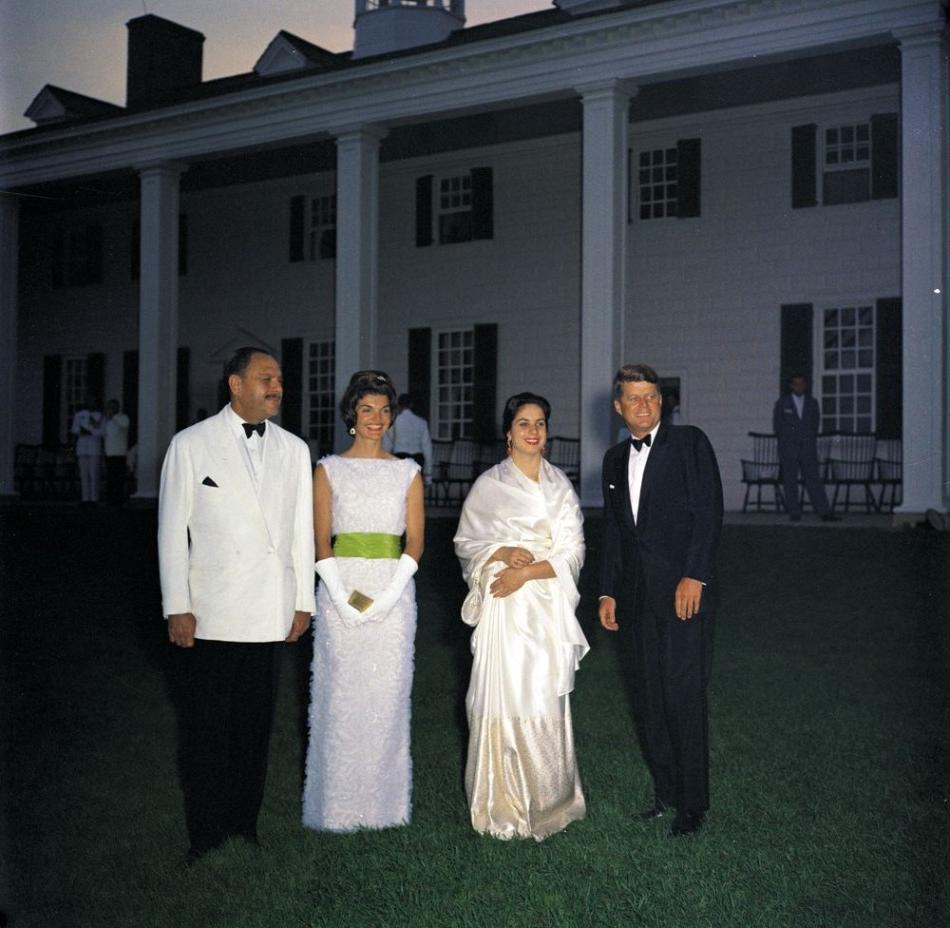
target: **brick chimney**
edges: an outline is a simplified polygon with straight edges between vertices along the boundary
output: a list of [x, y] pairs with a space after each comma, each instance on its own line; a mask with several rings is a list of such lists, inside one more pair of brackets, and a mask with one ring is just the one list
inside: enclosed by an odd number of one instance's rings
[[202, 80], [202, 56], [204, 36], [199, 32], [152, 14], [147, 14], [128, 21], [127, 107], [134, 108], [154, 106], [173, 99], [176, 92], [184, 88], [199, 85]]

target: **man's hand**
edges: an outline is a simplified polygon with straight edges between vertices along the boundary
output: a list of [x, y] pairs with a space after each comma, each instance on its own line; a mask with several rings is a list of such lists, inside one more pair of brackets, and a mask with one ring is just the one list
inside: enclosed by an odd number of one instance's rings
[[598, 608], [599, 619], [602, 626], [605, 630], [612, 631], [617, 631], [619, 627], [616, 617], [616, 602], [614, 598], [606, 596], [600, 600]]
[[699, 611], [703, 587], [702, 582], [688, 577], [683, 577], [679, 582], [675, 591], [674, 604], [677, 617], [683, 621], [690, 619]]
[[194, 646], [196, 623], [196, 619], [192, 613], [168, 615], [168, 632], [170, 642], [180, 647], [189, 648]]
[[511, 594], [521, 588], [525, 583], [527, 578], [522, 568], [511, 568], [509, 567], [502, 570], [496, 575], [490, 587], [491, 594], [497, 598], [503, 598]]
[[304, 611], [295, 611], [291, 629], [285, 641], [291, 643], [295, 642], [306, 632], [310, 625], [311, 619], [311, 613]]

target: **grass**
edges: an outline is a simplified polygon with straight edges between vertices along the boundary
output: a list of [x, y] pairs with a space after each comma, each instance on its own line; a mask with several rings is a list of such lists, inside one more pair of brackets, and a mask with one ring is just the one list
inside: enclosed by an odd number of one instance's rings
[[463, 589], [450, 544], [454, 522], [433, 520], [419, 579], [420, 616], [413, 701], [414, 819], [409, 828], [341, 836], [304, 832], [299, 825], [309, 642], [287, 649], [261, 829], [267, 852], [230, 844], [188, 872], [178, 867], [186, 845], [176, 767], [176, 727], [170, 692], [175, 664], [160, 621], [151, 512], [106, 513], [18, 507], [3, 510], [2, 700], [3, 867], [0, 871], [0, 905], [15, 928], [166, 928], [372, 926], [532, 928], [536, 926], [642, 926], [646, 928], [922, 928], [950, 924], [950, 684], [948, 680], [949, 539], [921, 532], [727, 527], [720, 560], [723, 584], [712, 689], [713, 811], [701, 837], [670, 841], [664, 822], [640, 823], [633, 813], [650, 799], [650, 782], [636, 748], [617, 643], [594, 623], [598, 523], [592, 518], [581, 618], [593, 647], [579, 671], [573, 703], [577, 747], [588, 803], [588, 818], [545, 842], [500, 843], [471, 832], [462, 787], [469, 633], [456, 616]]

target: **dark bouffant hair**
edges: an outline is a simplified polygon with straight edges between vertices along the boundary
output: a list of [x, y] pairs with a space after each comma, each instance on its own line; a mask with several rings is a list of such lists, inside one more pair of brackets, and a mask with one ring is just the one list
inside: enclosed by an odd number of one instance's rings
[[339, 405], [340, 412], [347, 429], [354, 427], [356, 420], [356, 408], [362, 398], [368, 395], [382, 395], [387, 397], [391, 408], [395, 405], [396, 393], [388, 374], [377, 370], [363, 370], [353, 374]]
[[623, 384], [630, 382], [645, 382], [653, 384], [659, 384], [659, 376], [653, 368], [645, 364], [635, 364], [631, 365], [623, 365], [615, 375], [613, 383], [613, 395], [616, 400], [623, 396]]
[[503, 435], [507, 435], [518, 410], [525, 405], [533, 404], [539, 406], [543, 411], [546, 424], [550, 424], [551, 408], [550, 403], [545, 397], [529, 392], [521, 392], [510, 397], [505, 404], [503, 414]]

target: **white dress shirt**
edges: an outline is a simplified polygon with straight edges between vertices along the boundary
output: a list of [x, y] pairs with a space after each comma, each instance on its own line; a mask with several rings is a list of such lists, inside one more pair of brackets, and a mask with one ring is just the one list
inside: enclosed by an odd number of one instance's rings
[[631, 506], [635, 522], [637, 521], [643, 476], [648, 458], [660, 424], [659, 422], [650, 432], [651, 446], [644, 444], [638, 452], [631, 443], [628, 465], [628, 484]]
[[254, 431], [248, 439], [243, 428], [244, 421], [229, 404], [227, 408], [233, 431], [241, 449], [243, 458], [255, 488], [259, 491], [263, 464], [264, 443], [266, 439], [266, 428], [263, 436]]
[[391, 427], [384, 436], [383, 443], [384, 448], [392, 453], [413, 455], [421, 453], [425, 459], [424, 470], [424, 475], [428, 476], [431, 472], [432, 456], [432, 442], [427, 421], [414, 413], [409, 409], [404, 409], [396, 418]]
[[120, 412], [105, 420], [104, 428], [105, 456], [126, 456], [128, 449], [128, 435], [130, 424], [129, 416]]
[[791, 395], [799, 420], [803, 418], [805, 399], [805, 394], [797, 395], [793, 393]]

